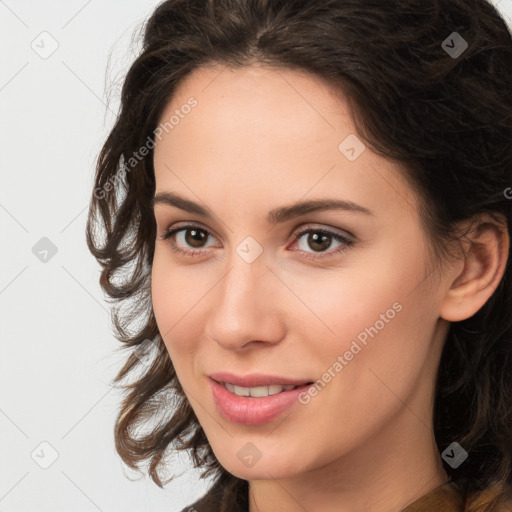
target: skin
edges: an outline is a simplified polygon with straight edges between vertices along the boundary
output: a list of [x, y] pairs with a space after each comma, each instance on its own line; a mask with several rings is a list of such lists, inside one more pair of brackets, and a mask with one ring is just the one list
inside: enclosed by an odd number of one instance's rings
[[[250, 482], [250, 512], [291, 511], [326, 512], [396, 512], [449, 479], [443, 469], [432, 428], [433, 393], [440, 355], [450, 323], [469, 317], [486, 302], [502, 278], [509, 242], [491, 220], [473, 236], [485, 245], [479, 252], [467, 249], [437, 272], [429, 271], [428, 240], [419, 223], [418, 198], [402, 176], [399, 167], [367, 149], [351, 162], [337, 149], [343, 139], [356, 133], [345, 101], [318, 78], [298, 71], [270, 69], [255, 64], [235, 70], [219, 65], [201, 68], [184, 81], [160, 118], [165, 121], [193, 95], [199, 104], [156, 144], [154, 155], [156, 192], [175, 192], [208, 208], [215, 214], [211, 219], [164, 204], [154, 205], [157, 233], [152, 274], [152, 299], [156, 320], [179, 379], [218, 460], [231, 473]], [[307, 405], [297, 404], [280, 418], [262, 426], [240, 426], [224, 419], [215, 406], [206, 375], [218, 370], [242, 374], [260, 372], [316, 381], [348, 350], [358, 334], [376, 323], [397, 301], [403, 307]], [[372, 215], [340, 210], [314, 212], [271, 226], [265, 218], [270, 210], [300, 200], [321, 198], [346, 199], [372, 210]], [[309, 226], [352, 235], [353, 244], [340, 254], [334, 252], [341, 244], [331, 237], [323, 250], [308, 241], [308, 233], [296, 241], [295, 234]], [[184, 250], [201, 250], [201, 255], [185, 256], [174, 253], [170, 241], [159, 238], [178, 224], [196, 223], [210, 234], [194, 246], [190, 231], [182, 231], [173, 239]], [[248, 235], [255, 239], [264, 252], [249, 264], [235, 250]], [[250, 441], [262, 454], [255, 465], [248, 468], [236, 453]], [[314, 261], [303, 258], [303, 254], [324, 257]]]

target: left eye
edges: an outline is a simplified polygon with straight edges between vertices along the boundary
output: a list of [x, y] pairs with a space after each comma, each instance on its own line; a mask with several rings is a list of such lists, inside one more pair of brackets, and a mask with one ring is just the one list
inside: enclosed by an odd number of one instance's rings
[[[349, 248], [354, 242], [353, 240], [336, 232], [328, 230], [324, 228], [308, 228], [294, 235], [294, 239], [292, 245], [296, 244], [300, 246], [299, 251], [304, 253], [303, 257], [307, 259], [316, 259], [324, 257], [315, 255], [315, 253], [325, 253], [327, 256], [343, 252]], [[173, 251], [188, 256], [200, 255], [204, 253], [205, 246], [201, 245], [210, 237], [214, 237], [206, 229], [193, 225], [185, 225], [168, 231], [159, 237], [163, 240], [169, 240]], [[333, 241], [339, 243], [338, 247], [333, 250], [326, 253], [328, 248], [332, 245]], [[301, 242], [305, 242], [306, 246], [314, 250], [310, 253]], [[310, 235], [306, 238], [303, 238], [305, 235]], [[183, 248], [187, 246], [192, 249]]]
[[[327, 253], [327, 255], [338, 254], [348, 249], [352, 245], [353, 241], [346, 237], [338, 233], [329, 230], [317, 228], [311, 228], [302, 231], [295, 235], [295, 239], [298, 243], [300, 250], [306, 251], [307, 255], [306, 258], [314, 258], [325, 257], [323, 256], [311, 256], [311, 253], [307, 252], [304, 246], [300, 247], [300, 242], [304, 240], [306, 245], [314, 249], [313, 253], [319, 252], [324, 253], [331, 246], [333, 241], [337, 242], [339, 244], [337, 248]], [[310, 235], [302, 240], [301, 240], [304, 235]]]

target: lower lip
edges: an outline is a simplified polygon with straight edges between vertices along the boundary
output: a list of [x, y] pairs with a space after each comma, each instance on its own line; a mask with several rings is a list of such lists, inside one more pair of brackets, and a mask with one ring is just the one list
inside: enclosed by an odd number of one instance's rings
[[277, 394], [264, 397], [241, 397], [232, 393], [220, 384], [209, 377], [209, 381], [213, 396], [214, 401], [220, 413], [227, 420], [237, 424], [255, 426], [267, 423], [278, 417], [298, 402], [299, 395], [307, 390], [312, 384], [303, 385], [291, 390], [281, 392]]

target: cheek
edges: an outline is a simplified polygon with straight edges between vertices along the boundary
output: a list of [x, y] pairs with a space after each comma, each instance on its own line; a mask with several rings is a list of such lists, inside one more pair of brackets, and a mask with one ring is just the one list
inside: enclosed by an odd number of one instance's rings
[[153, 310], [158, 327], [166, 345], [171, 353], [170, 339], [181, 340], [176, 334], [187, 319], [187, 311], [189, 315], [193, 305], [193, 287], [187, 284], [187, 280], [183, 273], [178, 271], [176, 266], [170, 265], [165, 256], [161, 250], [156, 250], [152, 268], [151, 281], [151, 294]]
[[201, 332], [206, 320], [205, 306], [207, 299], [206, 295], [218, 279], [215, 275], [209, 276], [208, 272], [204, 271], [200, 273], [192, 266], [181, 266], [170, 261], [163, 248], [155, 251], [151, 276], [151, 293], [153, 310], [157, 325], [172, 360], [180, 365], [181, 358], [189, 358], [197, 352], [199, 342], [202, 338]]
[[170, 280], [159, 250], [155, 249], [151, 275], [151, 297], [154, 314], [161, 334], [163, 335], [170, 327], [169, 317], [173, 309], [174, 302], [170, 285]]
[[397, 306], [393, 310], [393, 304], [402, 301], [405, 295], [403, 281], [388, 265], [386, 260], [391, 259], [391, 255], [380, 254], [377, 262], [368, 257], [354, 258], [355, 263], [346, 268], [312, 272], [302, 275], [299, 279], [289, 276], [287, 280], [294, 279], [294, 291], [303, 304], [296, 304], [294, 309], [302, 311], [303, 315], [296, 315], [301, 323], [300, 332], [311, 332], [316, 330], [322, 340], [338, 349], [366, 328], [380, 320], [380, 315], [388, 313], [388, 317], [394, 318]]
[[405, 360], [410, 361], [409, 370], [411, 374], [421, 366], [421, 361], [427, 357], [428, 346], [434, 321], [428, 302], [426, 282], [419, 286], [424, 278], [424, 257], [419, 243], [405, 257], [399, 243], [391, 243], [384, 248], [355, 255], [349, 267], [302, 277], [293, 289], [307, 307], [299, 307], [303, 314], [298, 315], [294, 331], [307, 341], [302, 347], [306, 353], [304, 358], [320, 362], [319, 369], [341, 372], [340, 364], [333, 368], [339, 356], [343, 356], [343, 373], [347, 373], [344, 367], [350, 366], [351, 385], [357, 386], [365, 379], [370, 378], [368, 368], [383, 368], [390, 379], [396, 370], [403, 374], [399, 367]]
[[[354, 436], [364, 438], [370, 430], [377, 429], [403, 406], [401, 399], [410, 396], [428, 355], [432, 327], [430, 319], [422, 313], [421, 295], [409, 294], [410, 288], [403, 285], [397, 275], [389, 272], [382, 274], [369, 272], [365, 275], [372, 280], [367, 281], [349, 278], [326, 281], [323, 294], [317, 293], [309, 304], [320, 319], [328, 325], [329, 330], [311, 314], [307, 314], [295, 330], [295, 338], [300, 333], [302, 343], [299, 348], [304, 364], [315, 372], [318, 380], [317, 392], [302, 397], [305, 407], [301, 412], [304, 416], [304, 421], [316, 421], [319, 429], [340, 443], [354, 443]], [[343, 431], [339, 432], [339, 425], [343, 425]]]

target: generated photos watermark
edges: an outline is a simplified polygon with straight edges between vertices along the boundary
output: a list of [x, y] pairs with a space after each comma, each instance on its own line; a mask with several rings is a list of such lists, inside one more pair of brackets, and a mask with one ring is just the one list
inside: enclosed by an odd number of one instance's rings
[[336, 360], [323, 374], [321, 378], [319, 379], [305, 391], [299, 395], [298, 400], [301, 404], [306, 405], [311, 401], [312, 397], [317, 396], [318, 393], [326, 387], [326, 386], [355, 356], [361, 352], [362, 348], [366, 347], [369, 340], [369, 337], [373, 339], [403, 308], [399, 302], [395, 302], [391, 308], [387, 309], [385, 313], [381, 313], [378, 320], [371, 326], [366, 328], [358, 334], [351, 344], [349, 349], [342, 355], [338, 355]]
[[133, 152], [131, 157], [127, 158], [123, 156], [121, 158], [120, 167], [115, 175], [110, 177], [108, 181], [101, 187], [95, 188], [93, 194], [98, 199], [104, 199], [108, 192], [114, 189], [115, 185], [120, 181], [124, 180], [126, 174], [130, 172], [139, 162], [143, 160], [156, 145], [155, 138], [161, 141], [162, 137], [164, 133], [168, 134], [172, 130], [191, 112], [193, 108], [197, 106], [198, 102], [194, 97], [190, 97], [185, 104], [181, 105], [179, 109], [175, 109], [174, 113], [169, 119], [164, 122], [159, 124], [153, 132], [154, 137], [148, 136], [144, 145], [137, 150]]

